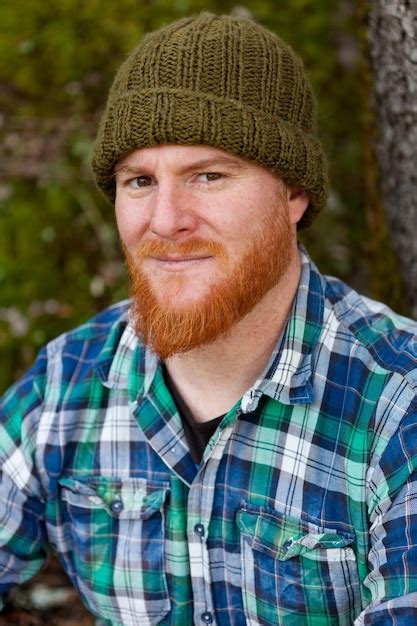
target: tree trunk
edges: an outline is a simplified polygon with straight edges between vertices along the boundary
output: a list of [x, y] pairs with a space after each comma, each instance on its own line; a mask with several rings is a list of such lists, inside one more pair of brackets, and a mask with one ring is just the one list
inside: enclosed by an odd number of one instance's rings
[[374, 105], [378, 135], [376, 143], [376, 153], [379, 165], [384, 206], [391, 235], [392, 246], [398, 257], [406, 290], [404, 297], [408, 301], [411, 314], [417, 318], [417, 0], [370, 0], [369, 15], [369, 38], [371, 61], [374, 78]]

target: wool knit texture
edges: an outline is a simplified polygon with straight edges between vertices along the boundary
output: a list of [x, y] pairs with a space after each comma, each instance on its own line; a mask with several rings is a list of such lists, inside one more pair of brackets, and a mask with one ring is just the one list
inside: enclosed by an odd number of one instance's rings
[[146, 35], [121, 66], [111, 88], [94, 147], [92, 163], [96, 184], [112, 202], [115, 197], [114, 168], [118, 161], [135, 149], [157, 144], [207, 145], [216, 147], [266, 166], [281, 176], [288, 184], [297, 185], [307, 192], [310, 202], [299, 226], [304, 227], [310, 224], [326, 203], [328, 191], [327, 164], [317, 133], [315, 99], [301, 61], [290, 47], [274, 34], [250, 19], [232, 16], [218, 16], [205, 12], [196, 17], [185, 18]]

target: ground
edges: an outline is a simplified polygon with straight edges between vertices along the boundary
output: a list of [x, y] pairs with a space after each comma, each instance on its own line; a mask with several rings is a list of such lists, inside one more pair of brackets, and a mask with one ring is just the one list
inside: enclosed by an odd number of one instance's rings
[[9, 604], [0, 616], [0, 626], [12, 625], [17, 626], [41, 626], [45, 625], [62, 626], [94, 626], [94, 619], [83, 606], [79, 598], [59, 564], [56, 558], [52, 557], [47, 566], [28, 583], [13, 590]]

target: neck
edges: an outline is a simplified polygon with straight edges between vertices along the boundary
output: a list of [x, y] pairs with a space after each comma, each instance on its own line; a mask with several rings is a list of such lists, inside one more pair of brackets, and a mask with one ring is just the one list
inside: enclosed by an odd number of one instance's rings
[[197, 420], [203, 422], [219, 416], [228, 411], [256, 381], [266, 367], [278, 339], [282, 332], [298, 287], [301, 265], [298, 249], [287, 270], [277, 285], [267, 293], [254, 309], [235, 325], [228, 335], [208, 344], [185, 353], [175, 355], [167, 360], [166, 366], [179, 392]]

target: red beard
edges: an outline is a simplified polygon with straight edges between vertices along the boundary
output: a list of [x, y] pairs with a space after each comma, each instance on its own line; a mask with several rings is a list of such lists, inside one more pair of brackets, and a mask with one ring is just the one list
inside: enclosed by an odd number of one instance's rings
[[[271, 288], [275, 286], [288, 268], [291, 258], [292, 233], [287, 208], [280, 199], [273, 211], [273, 216], [252, 241], [248, 243], [248, 248], [241, 260], [232, 265], [224, 248], [217, 242], [195, 239], [180, 243], [165, 243], [158, 241], [144, 241], [138, 245], [135, 257], [125, 250], [126, 259], [131, 281], [131, 318], [137, 335], [163, 360], [175, 354], [186, 352], [209, 343], [228, 334], [236, 323], [252, 310]], [[216, 257], [225, 276], [208, 286], [204, 297], [181, 307], [172, 303], [187, 279], [186, 273], [180, 275], [168, 274], [165, 280], [176, 283], [171, 301], [158, 298], [150, 278], [143, 271], [143, 260], [150, 256], [174, 254], [178, 255], [207, 254]]]

